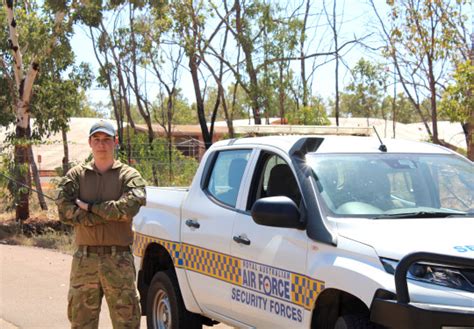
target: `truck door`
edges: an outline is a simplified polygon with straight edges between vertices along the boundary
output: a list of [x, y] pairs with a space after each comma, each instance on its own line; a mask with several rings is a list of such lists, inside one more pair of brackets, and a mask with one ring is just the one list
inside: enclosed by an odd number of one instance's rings
[[182, 207], [181, 236], [184, 267], [187, 271], [187, 276], [194, 295], [201, 308], [208, 314], [217, 313], [223, 315], [230, 315], [230, 287], [238, 278], [238, 265], [232, 258], [230, 254], [230, 243], [232, 235], [232, 229], [237, 213], [236, 206], [240, 187], [248, 161], [252, 152], [252, 149], [237, 149], [216, 152], [208, 158], [209, 162], [205, 167], [202, 182], [194, 182], [189, 194]]
[[242, 281], [240, 286], [233, 286], [230, 297], [233, 311], [235, 317], [246, 320], [247, 324], [255, 327], [276, 328], [310, 327], [311, 314], [302, 306], [304, 297], [300, 295], [306, 269], [306, 260], [308, 239], [304, 230], [262, 226], [255, 223], [249, 213], [254, 201], [262, 197], [284, 195], [292, 199], [297, 205], [302, 204], [301, 193], [290, 166], [282, 157], [272, 153], [262, 151], [258, 158], [255, 171], [248, 192], [248, 197], [243, 202], [244, 210], [236, 215], [232, 236], [234, 240], [231, 247], [232, 255], [242, 261], [241, 275]]

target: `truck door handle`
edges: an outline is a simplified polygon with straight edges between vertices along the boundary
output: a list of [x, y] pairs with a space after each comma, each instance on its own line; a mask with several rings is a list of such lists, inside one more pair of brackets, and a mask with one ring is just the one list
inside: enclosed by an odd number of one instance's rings
[[239, 235], [241, 236], [235, 236], [234, 235], [233, 240], [236, 242], [240, 244], [249, 245], [251, 244], [251, 241], [246, 237]]
[[193, 219], [187, 219], [185, 222], [185, 224], [189, 227], [198, 229], [199, 227], [200, 229], [200, 225], [198, 221]]

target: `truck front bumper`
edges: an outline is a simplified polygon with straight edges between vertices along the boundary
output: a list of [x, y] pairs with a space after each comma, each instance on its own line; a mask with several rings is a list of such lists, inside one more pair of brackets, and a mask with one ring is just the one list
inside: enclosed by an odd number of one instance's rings
[[457, 307], [446, 305], [436, 305], [410, 302], [407, 280], [407, 271], [412, 264], [420, 261], [431, 262], [453, 266], [461, 266], [469, 268], [474, 268], [474, 263], [472, 259], [448, 256], [429, 253], [416, 253], [405, 256], [399, 263], [396, 270], [395, 275], [396, 294], [382, 289], [377, 291], [372, 302], [370, 316], [371, 321], [389, 328], [423, 329], [452, 328], [470, 328], [474, 329], [474, 301], [471, 307]]
[[401, 303], [394, 299], [390, 298], [388, 292], [379, 290], [376, 294], [371, 307], [371, 321], [389, 328], [396, 328], [431, 329], [449, 327], [474, 328], [474, 309], [452, 308], [437, 305], [410, 303]]

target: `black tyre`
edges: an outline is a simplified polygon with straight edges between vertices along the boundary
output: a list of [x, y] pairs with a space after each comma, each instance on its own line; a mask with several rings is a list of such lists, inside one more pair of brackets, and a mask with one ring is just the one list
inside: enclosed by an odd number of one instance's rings
[[173, 269], [165, 271], [157, 272], [152, 279], [147, 296], [147, 307], [146, 311], [147, 321], [147, 327], [150, 329], [188, 329], [202, 328], [201, 317], [186, 310], [179, 288], [178, 282]]
[[360, 314], [350, 314], [348, 315], [340, 316], [337, 320], [335, 324], [334, 329], [376, 329], [381, 327], [371, 322], [366, 315]]

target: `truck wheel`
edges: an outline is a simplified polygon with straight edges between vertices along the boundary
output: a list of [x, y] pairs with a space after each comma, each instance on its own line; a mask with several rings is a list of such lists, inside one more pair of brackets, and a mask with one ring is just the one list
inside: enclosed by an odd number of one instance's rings
[[340, 316], [337, 320], [335, 324], [334, 329], [376, 329], [381, 327], [369, 321], [368, 317], [364, 315], [358, 314], [347, 314], [349, 315]]
[[175, 329], [188, 328], [193, 329], [202, 327], [200, 316], [186, 310], [179, 288], [179, 285], [173, 269], [165, 271], [157, 272], [152, 279], [147, 297], [147, 308], [146, 312], [147, 320], [147, 327], [151, 329]]

